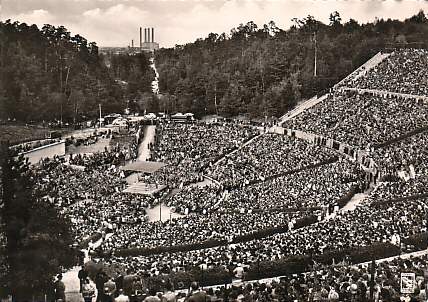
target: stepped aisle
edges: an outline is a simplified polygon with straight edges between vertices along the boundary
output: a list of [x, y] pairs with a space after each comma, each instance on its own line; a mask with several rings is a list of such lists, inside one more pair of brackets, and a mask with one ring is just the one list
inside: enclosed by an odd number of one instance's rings
[[154, 143], [155, 133], [156, 126], [154, 125], [148, 125], [144, 130], [144, 134], [143, 139], [138, 148], [138, 156], [137, 160], [140, 161], [147, 161], [150, 157], [150, 152], [149, 145], [150, 143]]
[[341, 86], [351, 80], [356, 80], [364, 75], [373, 68], [380, 64], [383, 60], [391, 55], [392, 54], [378, 52], [378, 53], [357, 69], [334, 86], [337, 87]]
[[63, 281], [65, 285], [65, 289], [66, 301], [69, 302], [79, 302], [83, 301], [83, 297], [81, 293], [80, 292], [80, 282], [78, 278], [78, 273], [81, 267], [77, 266], [75, 267], [69, 271], [63, 274]]
[[312, 107], [326, 99], [328, 95], [327, 94], [320, 97], [314, 96], [314, 97], [299, 104], [293, 109], [281, 117], [280, 118], [279, 124], [280, 126], [285, 122], [291, 119], [300, 114], [304, 111]]

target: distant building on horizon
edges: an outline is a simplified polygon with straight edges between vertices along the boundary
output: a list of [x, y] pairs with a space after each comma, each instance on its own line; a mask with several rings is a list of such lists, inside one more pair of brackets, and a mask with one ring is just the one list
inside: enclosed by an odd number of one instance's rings
[[154, 51], [159, 49], [159, 43], [155, 42], [154, 35], [155, 37], [155, 32], [154, 28], [144, 28], [144, 43], [143, 40], [143, 34], [142, 27], [139, 27], [139, 45], [135, 45], [134, 39], [131, 40], [131, 44], [126, 47], [100, 47], [99, 49], [100, 53], [109, 54], [135, 54], [143, 52], [150, 53], [154, 52]]
[[159, 44], [155, 42], [154, 35], [155, 32], [153, 27], [151, 28], [145, 28], [144, 31], [144, 42], [142, 42], [142, 29], [140, 26], [140, 51], [151, 52], [152, 52], [159, 49]]

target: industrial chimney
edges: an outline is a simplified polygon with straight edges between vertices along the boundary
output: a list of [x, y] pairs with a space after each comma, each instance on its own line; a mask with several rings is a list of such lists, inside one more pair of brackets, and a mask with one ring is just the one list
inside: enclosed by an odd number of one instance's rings
[[154, 28], [151, 28], [152, 34], [152, 41], [150, 41], [154, 43], [155, 42], [154, 37]]
[[134, 40], [132, 38], [131, 42], [131, 46], [133, 50], [134, 48]]
[[142, 27], [140, 27], [140, 51], [142, 48]]

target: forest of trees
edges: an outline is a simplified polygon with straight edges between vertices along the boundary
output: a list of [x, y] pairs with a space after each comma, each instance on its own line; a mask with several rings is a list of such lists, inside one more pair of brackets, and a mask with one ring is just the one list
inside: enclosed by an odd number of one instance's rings
[[1, 186], [0, 195], [0, 219], [6, 240], [6, 246], [1, 255], [0, 291], [0, 297], [4, 297], [11, 293], [16, 301], [44, 301], [44, 294], [52, 297], [54, 276], [61, 272], [63, 268], [70, 268], [77, 263], [77, 254], [72, 245], [74, 241], [70, 219], [59, 213], [58, 208], [41, 198], [47, 194], [33, 189], [36, 176], [29, 167], [29, 163], [22, 158], [14, 158], [6, 144], [0, 144], [0, 182]]
[[[330, 24], [324, 24], [309, 16], [303, 19], [293, 19], [294, 24], [287, 32], [279, 28], [271, 21], [260, 28], [252, 22], [241, 24], [227, 35], [211, 33], [204, 39], [199, 39], [195, 42], [172, 48], [159, 50], [155, 55], [156, 64], [160, 77], [160, 90], [162, 94], [159, 106], [161, 110], [193, 112], [199, 115], [216, 113], [229, 116], [248, 113], [251, 117], [280, 116], [303, 98], [308, 98], [332, 86], [382, 49], [399, 45], [419, 47], [427, 47], [428, 25], [426, 15], [422, 11], [403, 22], [389, 19], [361, 25], [353, 19], [343, 23], [338, 12], [330, 14]], [[314, 70], [315, 44], [317, 52], [317, 72], [315, 77]]]
[[[143, 54], [135, 56], [125, 55], [113, 55], [109, 58], [112, 63], [112, 69], [107, 67], [103, 56], [99, 54], [96, 43], [87, 41], [83, 36], [77, 35], [71, 36], [70, 32], [63, 26], [57, 27], [47, 24], [40, 29], [35, 25], [30, 26], [24, 23], [7, 21], [0, 23], [0, 119], [14, 119], [27, 122], [34, 121], [61, 121], [71, 123], [97, 116], [98, 104], [102, 104], [103, 111], [106, 113], [123, 111], [129, 99], [134, 99], [151, 90], [150, 83], [154, 76], [150, 70], [148, 58]], [[122, 85], [116, 80], [129, 81], [129, 85]]]
[[124, 97], [128, 103], [127, 102], [127, 107], [131, 109], [131, 112], [144, 112], [145, 110], [148, 112], [157, 112], [158, 109], [157, 104], [157, 99], [153, 94], [151, 84], [155, 76], [154, 71], [150, 66], [149, 57], [146, 53], [138, 53], [134, 55], [122, 54], [118, 55], [108, 54], [107, 59], [110, 63], [110, 72], [111, 76], [127, 83], [124, 87]]
[[[199, 116], [216, 113], [227, 116], [246, 114], [253, 118], [280, 116], [301, 100], [323, 92], [346, 76], [380, 50], [398, 45], [410, 47], [427, 47], [428, 25], [426, 14], [422, 11], [404, 21], [379, 19], [372, 23], [360, 24], [354, 20], [343, 22], [338, 12], [330, 13], [330, 24], [324, 24], [311, 16], [301, 19], [293, 19], [294, 25], [288, 30], [279, 29], [273, 21], [260, 27], [253, 22], [239, 25], [228, 34], [210, 33], [207, 37], [185, 45], [161, 49], [155, 53], [156, 66], [160, 75], [160, 97], [154, 96], [150, 90], [154, 74], [147, 54], [99, 54], [97, 45], [78, 35], [73, 36], [62, 26], [45, 25], [39, 30], [36, 25], [8, 21], [0, 23], [0, 120], [11, 119], [28, 122], [33, 121], [61, 121], [71, 123], [96, 117], [98, 112], [98, 104], [102, 104], [103, 113], [121, 112], [128, 107], [134, 112], [192, 112]], [[315, 53], [317, 57], [316, 74], [314, 61]]]

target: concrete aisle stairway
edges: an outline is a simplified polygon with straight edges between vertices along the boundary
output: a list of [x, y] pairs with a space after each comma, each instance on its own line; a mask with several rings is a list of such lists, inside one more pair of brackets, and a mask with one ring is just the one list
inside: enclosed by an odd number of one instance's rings
[[339, 213], [342, 213], [348, 211], [354, 211], [358, 205], [362, 203], [373, 191], [376, 187], [372, 186], [365, 191], [364, 192], [355, 194], [351, 199], [344, 207], [340, 209], [338, 213], [331, 213], [327, 216], [326, 215], [325, 220], [328, 220], [333, 218]]
[[341, 209], [342, 212], [355, 210], [358, 205], [370, 194], [366, 192], [363, 193], [359, 193], [354, 195], [350, 201]]
[[328, 95], [327, 94], [318, 98], [317, 96], [316, 96], [297, 105], [295, 108], [288, 112], [279, 119], [280, 120], [279, 124], [280, 126], [286, 121], [290, 120], [304, 111], [312, 107], [326, 99]]
[[80, 282], [78, 278], [78, 273], [80, 269], [81, 268], [77, 266], [63, 274], [63, 281], [65, 285], [65, 289], [66, 301], [69, 302], [81, 302], [83, 301], [83, 297], [81, 293], [80, 292]]
[[378, 53], [357, 69], [334, 86], [337, 87], [342, 85], [350, 80], [356, 80], [360, 77], [364, 76], [368, 71], [375, 67], [385, 59], [391, 55], [390, 53], [384, 53], [378, 52]]
[[150, 125], [146, 127], [144, 131], [144, 135], [143, 139], [138, 148], [138, 156], [137, 160], [140, 161], [145, 161], [149, 159], [150, 157], [150, 152], [149, 145], [150, 143], [154, 143], [155, 135], [155, 130], [156, 126], [154, 125]]

